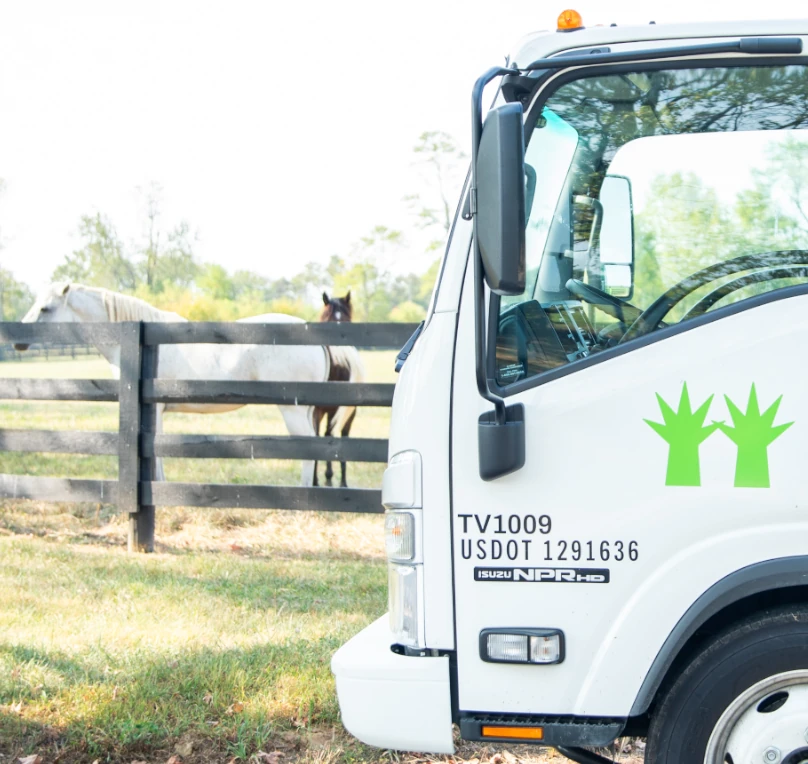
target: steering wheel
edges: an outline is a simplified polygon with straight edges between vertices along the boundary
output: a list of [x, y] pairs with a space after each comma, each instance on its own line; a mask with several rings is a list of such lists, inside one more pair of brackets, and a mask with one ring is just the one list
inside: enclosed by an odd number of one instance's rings
[[[621, 343], [637, 338], [655, 330], [670, 311], [686, 297], [701, 287], [720, 278], [744, 271], [762, 268], [770, 269], [761, 273], [767, 277], [748, 282], [753, 283], [760, 280], [770, 280], [787, 277], [779, 274], [780, 270], [770, 266], [808, 265], [808, 250], [791, 250], [787, 251], [777, 251], [756, 255], [743, 255], [705, 268], [689, 276], [662, 294], [646, 309], [639, 315], [619, 341]], [[709, 302], [708, 308], [719, 298], [710, 303], [711, 294], [701, 302]], [[736, 289], [748, 284], [742, 282]], [[722, 287], [715, 292], [722, 292]], [[743, 278], [736, 281], [743, 282]], [[800, 275], [792, 273], [788, 275]]]
[[744, 288], [753, 284], [789, 278], [808, 277], [808, 266], [789, 266], [781, 268], [773, 268], [755, 272], [740, 277], [724, 284], [702, 298], [683, 316], [682, 321], [698, 317], [704, 314], [719, 301], [736, 291]]
[[635, 306], [611, 295], [578, 279], [569, 279], [565, 285], [567, 290], [580, 300], [591, 304], [624, 324], [634, 323], [640, 316], [642, 311]]

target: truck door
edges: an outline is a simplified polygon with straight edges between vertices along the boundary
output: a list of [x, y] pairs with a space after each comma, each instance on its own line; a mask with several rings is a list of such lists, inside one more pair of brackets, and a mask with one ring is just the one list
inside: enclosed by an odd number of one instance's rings
[[491, 408], [477, 393], [474, 369], [474, 305], [470, 267], [461, 306], [455, 357], [452, 420], [452, 502], [459, 709], [462, 714], [530, 714], [625, 718], [659, 649], [687, 608], [710, 586], [732, 571], [769, 557], [804, 553], [806, 539], [787, 530], [800, 516], [806, 483], [799, 445], [806, 422], [803, 364], [793, 342], [808, 332], [808, 225], [800, 210], [808, 150], [798, 106], [779, 96], [785, 83], [804, 88], [808, 82], [802, 66], [693, 66], [571, 76], [535, 100], [526, 119], [526, 161], [537, 180], [527, 199], [527, 287], [520, 297], [488, 296], [499, 332], [489, 349], [490, 378], [513, 412], [521, 406], [526, 424], [526, 464], [514, 473], [486, 482], [479, 477], [478, 417]]

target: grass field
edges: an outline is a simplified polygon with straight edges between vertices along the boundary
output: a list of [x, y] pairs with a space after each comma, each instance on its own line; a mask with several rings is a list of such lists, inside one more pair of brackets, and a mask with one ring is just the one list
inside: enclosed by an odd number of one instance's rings
[[[371, 749], [354, 741], [341, 727], [329, 662], [334, 649], [386, 610], [386, 582], [381, 517], [299, 512], [172, 509], [158, 511], [155, 555], [126, 555], [126, 524], [113, 507], [98, 505], [59, 505], [0, 501], [0, 753], [6, 762], [37, 753], [48, 762], [165, 762], [173, 755], [181, 762], [333, 763], [417, 761], [415, 756]], [[115, 404], [0, 403], [0, 427], [113, 430], [118, 426]], [[167, 460], [168, 479], [296, 484], [300, 472], [295, 462], [218, 460]], [[165, 420], [168, 432], [285, 433], [282, 420], [273, 407], [250, 407], [223, 415], [170, 415]], [[115, 478], [115, 458], [2, 453], [0, 472]], [[109, 374], [104, 361], [0, 364], [0, 376], [102, 377]], [[465, 746], [456, 758], [507, 764], [517, 761], [564, 761], [535, 749], [499, 750]], [[386, 437], [389, 411], [369, 408], [358, 413], [355, 435]], [[392, 353], [375, 353], [365, 357], [371, 381], [392, 381]], [[349, 465], [351, 485], [379, 486], [382, 465]]]

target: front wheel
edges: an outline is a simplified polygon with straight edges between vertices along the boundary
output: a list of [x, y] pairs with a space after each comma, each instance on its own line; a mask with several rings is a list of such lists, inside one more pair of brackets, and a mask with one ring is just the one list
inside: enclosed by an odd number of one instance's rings
[[699, 652], [667, 691], [652, 718], [646, 756], [646, 764], [745, 764], [751, 762], [778, 764], [808, 763], [808, 609], [801, 606], [775, 611], [763, 612], [729, 628]]

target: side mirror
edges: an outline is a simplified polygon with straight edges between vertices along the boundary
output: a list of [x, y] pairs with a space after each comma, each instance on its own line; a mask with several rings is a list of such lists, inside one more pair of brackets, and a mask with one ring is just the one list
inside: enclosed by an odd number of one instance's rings
[[629, 179], [621, 176], [610, 176], [605, 176], [601, 189], [599, 199], [602, 210], [602, 219], [599, 238], [600, 261], [603, 268], [603, 288], [609, 294], [623, 298], [630, 297], [633, 291], [634, 245], [632, 191]]
[[517, 103], [503, 105], [491, 111], [485, 120], [476, 160], [476, 209], [474, 217], [474, 234], [477, 239], [486, 281], [492, 291], [500, 295], [519, 295], [524, 292], [526, 275], [525, 260], [525, 193], [526, 179], [524, 159], [524, 134], [522, 105]]

